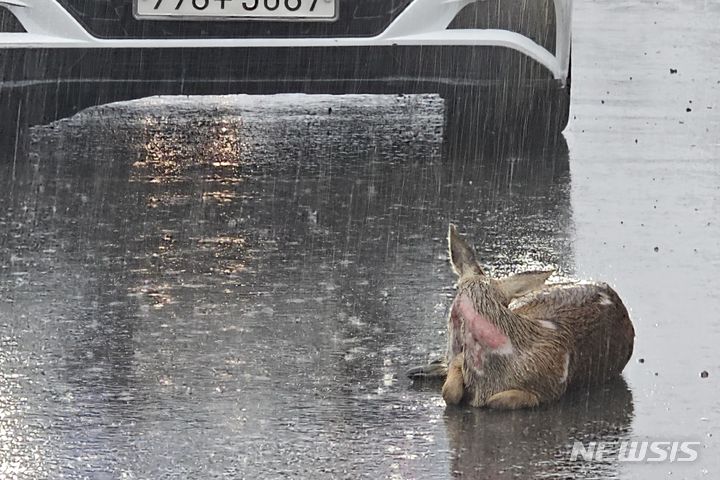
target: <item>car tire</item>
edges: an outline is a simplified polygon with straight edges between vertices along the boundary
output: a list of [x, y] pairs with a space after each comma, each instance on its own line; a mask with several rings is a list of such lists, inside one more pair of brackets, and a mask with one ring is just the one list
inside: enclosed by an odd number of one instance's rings
[[554, 143], [568, 124], [570, 108], [570, 83], [563, 86], [552, 84], [530, 87], [517, 87], [507, 84], [488, 89], [464, 88], [457, 89], [450, 95], [445, 97], [446, 105], [446, 132], [461, 141], [468, 140], [498, 140], [504, 143], [520, 145], [543, 145]]
[[476, 143], [485, 139], [512, 145], [554, 145], [569, 123], [572, 75], [572, 55], [571, 53], [566, 81], [562, 84], [558, 81], [547, 80], [529, 81], [522, 80], [522, 75], [508, 74], [505, 80], [489, 86], [460, 86], [444, 94], [446, 104], [446, 133], [460, 141], [468, 140]]

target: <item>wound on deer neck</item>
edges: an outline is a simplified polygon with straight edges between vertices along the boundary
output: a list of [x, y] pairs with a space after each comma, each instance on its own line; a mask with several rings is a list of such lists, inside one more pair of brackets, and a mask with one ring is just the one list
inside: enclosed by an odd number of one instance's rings
[[451, 312], [451, 321], [456, 332], [460, 332], [462, 327], [464, 331], [465, 343], [465, 349], [471, 351], [475, 350], [476, 345], [468, 345], [467, 342], [472, 341], [480, 345], [483, 350], [493, 351], [494, 353], [507, 354], [512, 352], [512, 345], [507, 335], [486, 316], [476, 310], [474, 304], [467, 294], [463, 292], [456, 297], [452, 305]]

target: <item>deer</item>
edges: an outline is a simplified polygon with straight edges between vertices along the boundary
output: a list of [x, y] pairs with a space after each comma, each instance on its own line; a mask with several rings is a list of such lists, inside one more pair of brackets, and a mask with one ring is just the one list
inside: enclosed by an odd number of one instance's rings
[[447, 405], [469, 404], [474, 407], [510, 410], [535, 407], [555, 401], [571, 388], [583, 385], [601, 384], [618, 377], [632, 356], [635, 332], [627, 310], [617, 293], [605, 283], [584, 282], [546, 283], [554, 271], [529, 271], [497, 279], [486, 275], [470, 245], [459, 235], [455, 226], [450, 224], [448, 234], [450, 264], [457, 277], [456, 292], [447, 321], [448, 341], [446, 359], [407, 371], [410, 378], [427, 377], [443, 377], [442, 396]]

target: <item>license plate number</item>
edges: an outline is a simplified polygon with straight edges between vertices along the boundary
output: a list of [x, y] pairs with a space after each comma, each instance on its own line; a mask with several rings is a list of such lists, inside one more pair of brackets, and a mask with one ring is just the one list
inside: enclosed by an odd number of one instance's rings
[[234, 19], [261, 20], [285, 20], [330, 21], [335, 20], [337, 15], [337, 0], [134, 0], [134, 10], [136, 18], [141, 19], [190, 20], [229, 20]]

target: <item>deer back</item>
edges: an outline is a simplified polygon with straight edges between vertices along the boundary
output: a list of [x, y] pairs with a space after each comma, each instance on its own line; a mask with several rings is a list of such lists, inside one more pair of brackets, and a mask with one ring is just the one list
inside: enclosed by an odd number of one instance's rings
[[550, 331], [569, 355], [568, 375], [567, 382], [568, 386], [582, 384], [603, 382], [619, 374], [632, 356], [634, 337], [634, 330], [626, 308], [616, 292], [605, 283], [571, 283], [547, 286], [515, 301], [510, 307], [517, 315]]

